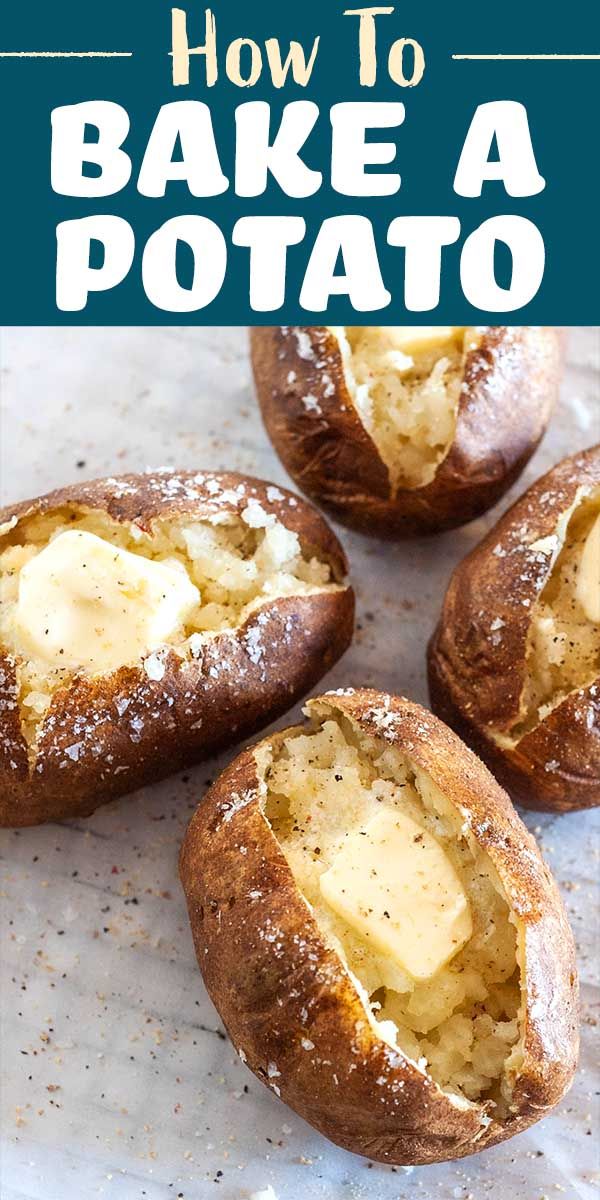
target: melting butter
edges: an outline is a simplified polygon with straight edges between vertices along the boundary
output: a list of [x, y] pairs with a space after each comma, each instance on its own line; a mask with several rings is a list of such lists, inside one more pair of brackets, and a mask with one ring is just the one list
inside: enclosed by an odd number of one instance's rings
[[472, 935], [472, 922], [468, 900], [455, 868], [437, 840], [409, 816], [394, 809], [385, 809], [358, 831], [348, 836], [331, 866], [320, 878], [321, 893], [327, 904], [362, 938], [373, 948], [391, 958], [415, 980], [430, 980], [462, 947]]
[[589, 621], [595, 624], [600, 624], [600, 513], [593, 524], [586, 538], [582, 552], [577, 577], [577, 583], [576, 587], [577, 597]]
[[183, 569], [134, 554], [86, 531], [68, 530], [58, 535], [21, 569], [14, 622], [16, 635], [24, 654], [54, 667], [102, 673], [110, 672], [126, 662], [134, 662], [166, 642], [178, 631], [191, 611], [200, 602], [200, 594]]

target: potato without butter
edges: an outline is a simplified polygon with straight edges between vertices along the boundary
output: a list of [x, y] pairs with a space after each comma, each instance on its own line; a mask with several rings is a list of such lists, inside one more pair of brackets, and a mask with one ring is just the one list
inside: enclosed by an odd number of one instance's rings
[[343, 522], [368, 533], [395, 539], [462, 525], [495, 504], [523, 469], [545, 431], [556, 397], [560, 374], [560, 345], [557, 330], [539, 327], [258, 327], [251, 330], [252, 361], [258, 397], [267, 431], [288, 472], [303, 491]]
[[264, 726], [313, 686], [346, 648], [352, 636], [354, 602], [343, 551], [323, 519], [305, 502], [270, 484], [236, 474], [162, 471], [81, 483], [0, 511], [0, 824], [18, 826], [90, 813], [101, 803], [171, 773]]
[[346, 689], [308, 701], [306, 723], [273, 735], [238, 756], [208, 791], [192, 820], [183, 845], [180, 867], [200, 969], [210, 994], [243, 1061], [286, 1102], [325, 1135], [345, 1148], [388, 1163], [424, 1163], [462, 1157], [510, 1137], [539, 1119], [561, 1098], [571, 1082], [577, 1058], [577, 987], [572, 936], [556, 885], [508, 798], [483, 765], [450, 730], [419, 705], [374, 691]]
[[454, 570], [428, 654], [430, 691], [433, 708], [480, 754], [516, 801], [533, 808], [566, 811], [600, 804], [600, 445], [563, 461], [536, 482], [508, 511], [486, 537]]

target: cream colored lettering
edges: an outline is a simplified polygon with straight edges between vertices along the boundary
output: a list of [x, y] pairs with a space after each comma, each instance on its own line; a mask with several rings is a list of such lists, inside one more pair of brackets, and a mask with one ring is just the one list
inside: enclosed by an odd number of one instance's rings
[[310, 55], [307, 61], [304, 49], [299, 42], [292, 41], [285, 61], [283, 61], [281, 48], [276, 38], [270, 38], [266, 40], [265, 45], [273, 86], [278, 89], [284, 86], [290, 70], [295, 83], [303, 87], [307, 86], [311, 78], [318, 51], [320, 39], [317, 35], [314, 41]]
[[[412, 38], [403, 38], [394, 42], [390, 49], [388, 61], [388, 69], [391, 79], [400, 87], [415, 87], [421, 82], [425, 69], [425, 58], [422, 46]], [[412, 50], [413, 60], [412, 72], [408, 77], [405, 73], [405, 52], [408, 47]]]
[[394, 7], [371, 7], [344, 11], [344, 16], [359, 16], [359, 78], [361, 85], [371, 87], [375, 85], [377, 76], [376, 27], [375, 20], [376, 16], [393, 14]]
[[205, 15], [205, 44], [190, 49], [187, 28], [187, 15], [185, 10], [174, 8], [172, 12], [172, 47], [171, 54], [173, 61], [173, 86], [189, 85], [190, 56], [195, 55], [199, 56], [204, 55], [206, 59], [206, 83], [208, 87], [214, 86], [218, 77], [217, 47], [216, 38], [216, 24], [214, 16], [211, 10], [207, 9]]
[[[216, 18], [210, 9], [205, 10], [205, 41], [191, 48], [188, 27], [188, 14], [183, 8], [173, 8], [171, 12], [172, 18], [172, 44], [170, 52], [172, 59], [172, 79], [174, 86], [188, 86], [190, 82], [190, 60], [192, 56], [204, 57], [206, 86], [213, 87], [219, 78], [219, 66]], [[274, 37], [267, 38], [263, 43], [273, 88], [280, 89], [290, 80], [298, 86], [305, 87], [310, 83], [319, 48], [320, 36], [314, 39], [309, 54], [298, 41], [291, 40], [286, 48]], [[237, 87], [253, 87], [263, 75], [263, 53], [260, 45], [254, 39], [240, 35], [225, 48], [225, 71], [229, 80]]]

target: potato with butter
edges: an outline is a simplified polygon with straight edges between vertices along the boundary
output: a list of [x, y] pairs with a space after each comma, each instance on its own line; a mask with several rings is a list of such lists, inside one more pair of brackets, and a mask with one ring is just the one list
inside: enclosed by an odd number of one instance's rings
[[536, 483], [510, 508], [484, 540], [456, 568], [446, 594], [439, 623], [429, 648], [429, 681], [433, 707], [483, 758], [516, 801], [532, 808], [565, 811], [600, 805], [600, 446], [562, 461]]
[[556, 885], [508, 798], [483, 765], [448, 728], [418, 704], [374, 691], [346, 689], [308, 701], [306, 724], [274, 734], [239, 755], [210, 789], [192, 819], [182, 849], [180, 868], [199, 963], [207, 988], [241, 1057], [262, 1080], [327, 1137], [347, 1149], [387, 1163], [424, 1163], [463, 1157], [524, 1130], [550, 1110], [570, 1086], [577, 1059], [577, 986], [572, 936]]
[[100, 804], [198, 760], [264, 726], [313, 686], [347, 647], [352, 636], [354, 599], [346, 578], [347, 563], [339, 543], [313, 508], [287, 491], [242, 475], [163, 471], [78, 484], [0, 511], [0, 824], [18, 826], [90, 813]]
[[364, 532], [395, 539], [463, 525], [495, 504], [523, 469], [545, 431], [554, 404], [560, 375], [560, 345], [557, 330], [539, 327], [255, 327], [251, 332], [252, 360], [257, 391], [267, 431], [288, 472], [301, 488], [339, 520]]

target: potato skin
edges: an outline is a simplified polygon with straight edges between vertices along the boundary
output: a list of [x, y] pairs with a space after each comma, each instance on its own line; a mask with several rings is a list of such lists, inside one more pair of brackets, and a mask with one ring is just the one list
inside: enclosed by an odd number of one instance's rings
[[[0, 826], [20, 826], [90, 814], [101, 804], [168, 775], [250, 735], [280, 715], [309, 690], [347, 648], [353, 633], [354, 595], [349, 586], [335, 592], [280, 598], [257, 607], [241, 628], [216, 635], [207, 644], [200, 659], [181, 660], [174, 652], [165, 657], [165, 674], [160, 681], [149, 679], [141, 664], [95, 678], [75, 677], [69, 686], [57, 690], [42, 728], [35, 768], [31, 768], [20, 724], [14, 659], [0, 646]], [[342, 582], [348, 568], [344, 552], [326, 523], [312, 507], [285, 490], [239, 474], [162, 471], [77, 484], [0, 511], [0, 527], [32, 515], [71, 506], [102, 511], [118, 522], [133, 523], [148, 531], [154, 519], [189, 514], [198, 518], [220, 512], [241, 513], [250, 497], [297, 534], [305, 551], [331, 563], [333, 580]], [[259, 628], [262, 650], [258, 655], [250, 636]]]
[[[490, 726], [508, 732], [518, 713], [525, 674], [527, 638], [533, 606], [549, 575], [549, 556], [523, 551], [523, 539], [529, 544], [554, 533], [559, 516], [574, 502], [579, 486], [591, 490], [600, 486], [600, 446], [566, 459], [537, 481], [507, 512], [483, 540], [455, 569], [445, 596], [440, 620], [428, 647], [429, 690], [433, 709], [480, 755], [517, 802], [533, 809], [566, 811], [600, 805], [600, 679], [571, 694], [511, 750], [499, 747], [488, 732]], [[496, 622], [496, 637], [491, 637], [491, 622]]]
[[[555, 401], [560, 376], [561, 344], [557, 330], [550, 327], [487, 327], [478, 346], [467, 355], [454, 442], [431, 483], [418, 489], [402, 488], [392, 495], [388, 470], [355, 409], [347, 387], [341, 354], [336, 337], [325, 327], [256, 327], [251, 330], [252, 362], [257, 393], [267, 433], [287, 470], [298, 486], [338, 520], [365, 533], [395, 539], [436, 532], [464, 524], [493, 506], [518, 477], [544, 434]], [[305, 404], [307, 395], [317, 402]]]
[[[502, 790], [481, 763], [441, 721], [415, 703], [370, 690], [347, 689], [309, 701], [309, 709], [354, 719], [365, 732], [404, 748], [456, 805], [493, 862], [523, 931], [527, 991], [523, 1063], [514, 1087], [514, 1110], [503, 1124], [494, 1120], [489, 1103], [458, 1108], [418, 1066], [377, 1038], [352, 983], [335, 951], [327, 947], [260, 807], [260, 790], [254, 748], [240, 754], [214, 783], [193, 816], [181, 851], [180, 868], [199, 965], [207, 988], [242, 1059], [298, 1113], [339, 1146], [385, 1163], [418, 1164], [460, 1158], [506, 1139], [538, 1120], [561, 1098], [571, 1083], [578, 1053], [577, 984], [573, 940], [558, 890], [533, 840]], [[281, 742], [285, 731], [258, 745]]]

